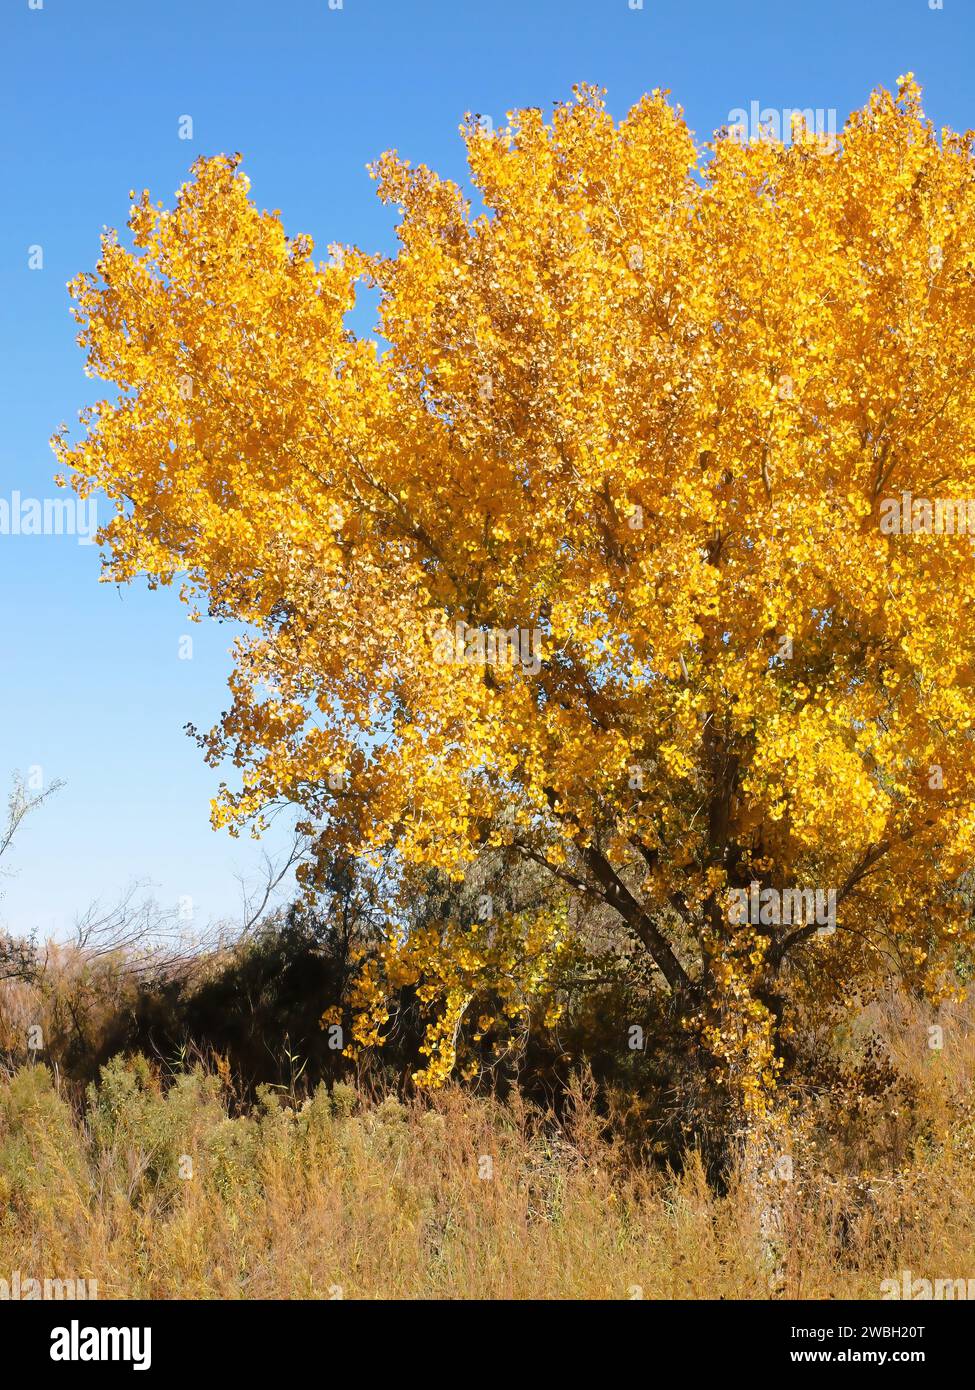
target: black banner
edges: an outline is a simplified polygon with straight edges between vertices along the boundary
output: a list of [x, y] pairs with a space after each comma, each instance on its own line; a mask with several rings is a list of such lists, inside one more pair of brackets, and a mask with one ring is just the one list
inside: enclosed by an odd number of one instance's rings
[[[471, 1337], [484, 1337], [487, 1318], [493, 1347], [498, 1345], [498, 1305], [462, 1301], [448, 1306], [334, 1300], [320, 1302], [122, 1302], [29, 1301], [0, 1303], [0, 1323], [8, 1348], [15, 1347], [20, 1373], [50, 1367], [55, 1380], [87, 1374], [178, 1376], [203, 1372], [282, 1376], [294, 1363], [319, 1362], [323, 1376], [338, 1356], [371, 1360], [402, 1338], [401, 1348], [416, 1347], [418, 1318], [442, 1331], [469, 1329]], [[760, 1371], [789, 1371], [801, 1365], [828, 1375], [833, 1366], [872, 1366], [908, 1371], [949, 1370], [970, 1345], [972, 1325], [967, 1309], [948, 1299], [865, 1303], [658, 1302], [642, 1300], [574, 1307], [560, 1303], [504, 1304], [504, 1337], [517, 1336], [519, 1366], [534, 1353], [549, 1373], [578, 1369], [583, 1341], [604, 1333], [623, 1337], [639, 1331], [640, 1360], [650, 1369], [658, 1354], [669, 1363], [677, 1356], [687, 1371], [744, 1374]], [[613, 1346], [613, 1358], [633, 1356], [634, 1345], [623, 1339]]]

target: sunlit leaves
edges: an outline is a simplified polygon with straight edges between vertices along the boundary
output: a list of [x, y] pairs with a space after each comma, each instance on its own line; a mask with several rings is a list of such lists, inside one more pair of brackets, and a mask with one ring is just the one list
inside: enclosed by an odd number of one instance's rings
[[[119, 508], [106, 533], [109, 578], [185, 583], [187, 598], [257, 630], [239, 649], [230, 709], [204, 743], [213, 762], [232, 756], [244, 782], [221, 793], [214, 818], [233, 827], [281, 800], [297, 801], [320, 828], [322, 853], [339, 845], [459, 874], [484, 843], [514, 845], [620, 906], [615, 873], [635, 904], [622, 915], [689, 1006], [716, 1056], [743, 1038], [750, 1084], [760, 1089], [774, 1070], [766, 996], [794, 945], [784, 935], [734, 935], [721, 897], [732, 882], [840, 889], [840, 931], [826, 940], [800, 938], [808, 978], [848, 992], [893, 964], [930, 983], [968, 917], [964, 901], [948, 890], [975, 853], [975, 553], [966, 536], [884, 534], [878, 521], [885, 496], [975, 497], [975, 167], [970, 137], [932, 131], [910, 78], [851, 116], [838, 142], [720, 139], [702, 160], [680, 113], [656, 92], [616, 125], [594, 89], [582, 89], [548, 121], [531, 110], [496, 132], [465, 126], [472, 194], [388, 153], [373, 168], [382, 199], [401, 210], [398, 253], [388, 260], [349, 249], [318, 264], [309, 238], [285, 236], [279, 216], [257, 212], [235, 157], [198, 162], [171, 211], [134, 199], [131, 252], [108, 234], [96, 275], [73, 283], [90, 369], [121, 389], [87, 416], [87, 439], [56, 444], [77, 488], [104, 487]], [[430, 1067], [447, 1068], [457, 1024], [474, 992], [449, 923], [435, 942], [405, 945], [412, 980], [435, 979], [441, 1006]], [[477, 629], [541, 633], [540, 667], [435, 661], [437, 635], [460, 621]], [[379, 289], [379, 343], [350, 333], [345, 318], [362, 283]], [[936, 791], [925, 778], [931, 763], [945, 769]]]

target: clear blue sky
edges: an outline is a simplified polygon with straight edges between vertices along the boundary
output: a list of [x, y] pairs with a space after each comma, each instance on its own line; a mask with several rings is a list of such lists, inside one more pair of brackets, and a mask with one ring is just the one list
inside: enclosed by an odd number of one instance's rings
[[[0, 142], [4, 210], [0, 225], [0, 335], [3, 345], [0, 499], [55, 497], [49, 434], [98, 393], [83, 373], [64, 283], [79, 270], [94, 268], [101, 226], [123, 224], [132, 186], [169, 201], [196, 154], [242, 151], [258, 204], [281, 209], [289, 233], [310, 232], [321, 248], [334, 239], [380, 249], [391, 245], [391, 224], [363, 167], [388, 147], [458, 178], [464, 173], [457, 126], [468, 109], [503, 123], [506, 110], [527, 105], [549, 107], [579, 81], [600, 83], [617, 115], [653, 87], [669, 87], [703, 140], [738, 107], [836, 108], [839, 122], [877, 86], [913, 69], [925, 89], [928, 112], [940, 125], [975, 126], [975, 0], [946, 0], [940, 11], [919, 0], [643, 0], [501, 0], [349, 0], [333, 11], [326, 0], [42, 0], [0, 0]], [[109, 902], [132, 880], [149, 880], [162, 904], [192, 897], [198, 923], [238, 911], [238, 874], [255, 871], [261, 847], [209, 829], [209, 800], [219, 780], [182, 730], [187, 720], [208, 728], [224, 707], [230, 633], [215, 623], [189, 629], [175, 595], [98, 585], [98, 551], [67, 536], [0, 535], [0, 774], [36, 767], [68, 784], [25, 831], [10, 861], [16, 877], [1, 884], [0, 921], [17, 930], [64, 931], [93, 898]], [[196, 641], [193, 661], [179, 660], [179, 638], [190, 630]], [[43, 269], [28, 269], [31, 246], [43, 247]], [[179, 119], [192, 116], [193, 139], [179, 139]]]

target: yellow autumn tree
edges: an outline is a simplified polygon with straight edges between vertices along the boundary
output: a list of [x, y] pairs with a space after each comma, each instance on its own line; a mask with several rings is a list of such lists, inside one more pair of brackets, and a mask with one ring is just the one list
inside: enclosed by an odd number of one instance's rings
[[[972, 941], [965, 877], [975, 851], [975, 553], [961, 520], [975, 489], [975, 163], [972, 136], [933, 130], [910, 75], [893, 95], [879, 90], [832, 141], [795, 125], [785, 142], [724, 132], [701, 150], [665, 93], [653, 92], [616, 124], [596, 89], [581, 88], [550, 117], [524, 109], [501, 131], [465, 125], [470, 191], [389, 152], [372, 169], [382, 199], [400, 212], [395, 256], [334, 247], [327, 263], [253, 203], [237, 157], [199, 160], [172, 208], [133, 197], [130, 248], [108, 233], [96, 272], [72, 283], [89, 370], [119, 389], [86, 413], [83, 441], [56, 436], [56, 453], [81, 494], [101, 487], [116, 505], [105, 531], [107, 579], [178, 585], [193, 610], [247, 623], [251, 635], [237, 644], [230, 709], [203, 742], [214, 765], [230, 757], [242, 775], [214, 804], [214, 823], [238, 827], [284, 801], [303, 807], [320, 856], [350, 851], [458, 876], [484, 849], [517, 853], [610, 907], [673, 999], [673, 1016], [754, 1109], [773, 1082], [793, 987], [829, 1002], [855, 1001], [892, 970], [934, 993], [951, 983], [953, 956]], [[572, 940], [571, 915], [536, 910], [464, 932], [451, 921], [409, 937], [396, 930], [362, 968], [360, 1039], [380, 1041], [388, 990], [415, 983], [431, 1012], [429, 1081], [450, 1071], [465, 1013], [488, 980], [514, 1017], [545, 995]], [[357, 335], [346, 325], [360, 285], [379, 291], [377, 338]]]

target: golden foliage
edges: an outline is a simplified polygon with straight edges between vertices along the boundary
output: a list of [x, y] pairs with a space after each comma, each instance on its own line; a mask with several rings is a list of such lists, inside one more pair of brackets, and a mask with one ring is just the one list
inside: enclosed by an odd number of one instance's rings
[[[718, 138], [702, 161], [680, 112], [656, 91], [615, 124], [596, 89], [582, 88], [545, 123], [538, 110], [520, 111], [496, 134], [469, 123], [463, 131], [479, 211], [459, 187], [389, 152], [373, 168], [382, 200], [400, 208], [399, 251], [389, 259], [346, 248], [317, 263], [309, 237], [287, 238], [278, 214], [257, 211], [236, 157], [199, 161], [171, 211], [135, 197], [129, 222], [134, 250], [107, 234], [97, 271], [72, 285], [90, 370], [121, 390], [86, 413], [87, 438], [55, 445], [78, 490], [105, 489], [117, 507], [106, 530], [108, 578], [182, 584], [187, 601], [254, 627], [237, 648], [230, 711], [203, 741], [213, 764], [230, 755], [243, 778], [215, 804], [214, 823], [236, 827], [282, 799], [303, 805], [324, 853], [348, 846], [459, 874], [485, 841], [518, 848], [615, 906], [716, 1054], [760, 1093], [775, 1071], [768, 992], [794, 952], [823, 997], [850, 997], [890, 965], [934, 989], [951, 945], [970, 932], [968, 903], [953, 889], [975, 852], [975, 555], [964, 537], [884, 532], [879, 515], [888, 496], [975, 496], [975, 185], [972, 137], [932, 130], [911, 76], [851, 116], [838, 141]], [[479, 951], [450, 925], [387, 953], [393, 977], [430, 980], [442, 1007], [430, 1047], [445, 1071]], [[838, 932], [728, 925], [726, 890], [751, 883], [836, 889]], [[436, 660], [437, 641], [459, 621], [472, 630], [539, 634], [541, 662]], [[379, 288], [379, 342], [352, 333], [345, 320], [360, 284]], [[512, 948], [520, 925], [499, 923], [498, 952]], [[517, 998], [535, 967], [522, 951]], [[389, 981], [378, 970], [366, 1015]]]

